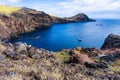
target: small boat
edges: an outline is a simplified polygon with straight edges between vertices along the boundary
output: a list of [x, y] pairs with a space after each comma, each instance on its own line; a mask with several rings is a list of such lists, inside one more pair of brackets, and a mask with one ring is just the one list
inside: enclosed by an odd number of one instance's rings
[[79, 41], [83, 41], [82, 40], [78, 38], [77, 40]]

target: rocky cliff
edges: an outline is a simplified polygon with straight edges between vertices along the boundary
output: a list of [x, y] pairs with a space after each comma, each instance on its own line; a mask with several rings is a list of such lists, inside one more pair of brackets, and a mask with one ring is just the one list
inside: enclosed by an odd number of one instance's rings
[[[78, 14], [77, 16], [69, 18], [64, 18], [54, 17], [49, 15], [44, 12], [40, 11], [37, 11], [33, 9], [25, 8], [26, 7], [19, 9], [16, 10], [18, 11], [10, 12], [10, 14], [6, 14], [0, 11], [0, 36], [3, 40], [5, 39], [9, 39], [15, 37], [17, 37], [18, 34], [24, 33], [32, 31], [36, 29], [43, 28], [50, 26], [55, 23], [61, 23], [74, 22], [89, 21], [91, 20], [87, 17], [88, 16], [82, 14]], [[11, 10], [13, 11], [12, 7]]]
[[8, 15], [0, 14], [0, 35], [2, 39], [8, 38], [12, 38], [17, 36], [17, 35], [22, 33], [29, 32], [36, 29], [37, 28], [42, 28], [44, 25], [44, 27], [49, 26], [54, 23], [53, 22], [53, 21], [51, 17], [47, 14], [41, 11], [37, 11], [32, 9], [25, 8], [24, 8], [20, 9], [20, 10]]
[[113, 34], [109, 34], [107, 38], [106, 38], [104, 43], [101, 49], [107, 49], [116, 48], [120, 48], [120, 36], [118, 35]]
[[76, 15], [71, 17], [65, 18], [67, 20], [73, 22], [81, 22], [79, 21], [83, 22], [92, 21], [96, 21], [94, 20], [89, 18], [86, 14], [82, 13], [80, 13]]

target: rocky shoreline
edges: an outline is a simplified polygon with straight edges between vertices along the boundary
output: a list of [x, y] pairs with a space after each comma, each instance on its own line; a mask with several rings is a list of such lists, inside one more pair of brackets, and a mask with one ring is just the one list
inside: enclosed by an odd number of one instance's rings
[[36, 10], [23, 7], [24, 8], [22, 8], [17, 11], [10, 14], [4, 14], [0, 13], [0, 36], [2, 40], [9, 39], [11, 39], [18, 36], [20, 34], [29, 32], [33, 31], [37, 29], [44, 28], [51, 26], [52, 24], [59, 23], [63, 23], [78, 22], [85, 22], [94, 21], [96, 20], [91, 19], [86, 15], [84, 13], [80, 13], [76, 15], [69, 18], [63, 18], [52, 16], [51, 16], [48, 14], [42, 11], [36, 11]]
[[105, 44], [111, 39], [113, 43], [110, 44], [115, 44], [117, 43], [115, 42], [118, 38], [118, 36], [111, 34], [106, 38], [106, 40], [104, 44], [108, 49], [99, 50], [94, 48], [83, 48], [79, 47], [72, 49], [65, 49], [58, 52], [53, 52], [43, 49], [36, 48], [30, 45], [28, 45], [25, 43], [21, 43], [21, 42], [14, 44], [9, 43], [1, 44], [0, 45], [0, 80], [44, 80], [120, 80], [120, 49], [118, 46], [117, 48], [112, 46], [112, 47], [109, 48], [107, 46], [111, 45], [109, 44], [110, 45]]
[[[110, 34], [106, 39], [104, 44], [103, 45], [101, 50], [94, 48], [85, 48], [79, 47], [72, 49], [65, 49], [58, 52], [54, 52], [34, 47], [25, 43], [21, 43], [21, 42], [15, 44], [7, 43], [0, 42], [0, 80], [120, 80], [120, 36], [112, 34]], [[41, 11], [37, 11], [32, 9], [26, 8], [21, 8], [20, 10], [9, 15], [1, 14], [0, 15], [0, 35], [1, 39], [0, 40], [11, 39], [18, 36], [18, 34], [29, 32], [33, 31], [40, 28], [44, 28], [50, 26], [55, 23], [79, 22], [96, 21], [88, 18], [90, 17], [82, 13], [76, 15], [72, 17], [66, 18], [62, 18], [51, 16]]]

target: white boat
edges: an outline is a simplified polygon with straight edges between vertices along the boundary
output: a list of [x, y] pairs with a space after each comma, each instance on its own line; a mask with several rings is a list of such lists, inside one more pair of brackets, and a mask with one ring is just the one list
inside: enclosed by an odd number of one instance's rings
[[77, 40], [79, 41], [83, 41], [82, 40], [78, 38]]

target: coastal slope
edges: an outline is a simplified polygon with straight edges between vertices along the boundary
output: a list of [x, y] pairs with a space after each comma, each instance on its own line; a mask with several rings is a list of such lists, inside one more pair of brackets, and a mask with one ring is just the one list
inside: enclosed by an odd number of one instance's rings
[[36, 48], [30, 45], [28, 45], [25, 43], [24, 43], [18, 42], [20, 43], [12, 44], [10, 43], [0, 44], [0, 79], [3, 80], [7, 79], [10, 80], [79, 80], [104, 80], [119, 80], [120, 78], [120, 48], [117, 48], [113, 50], [109, 49], [105, 50], [100, 50], [93, 48], [85, 48], [79, 47], [71, 49], [65, 49], [61, 51], [57, 52], [54, 52], [43, 49]]
[[[93, 21], [93, 20], [88, 18], [85, 14], [79, 14], [73, 17], [67, 18], [62, 18], [51, 16], [48, 14], [42, 11], [39, 11], [32, 9], [24, 7], [23, 8], [11, 7], [7, 6], [0, 6], [1, 7], [0, 10], [1, 8], [0, 13], [0, 36], [2, 40], [6, 39], [10, 39], [18, 36], [18, 34], [30, 32], [37, 29], [41, 28], [45, 28], [50, 26], [55, 23], [61, 23], [76, 22], [82, 22]], [[2, 8], [3, 7], [3, 9], [7, 9], [6, 10], [2, 10]]]

